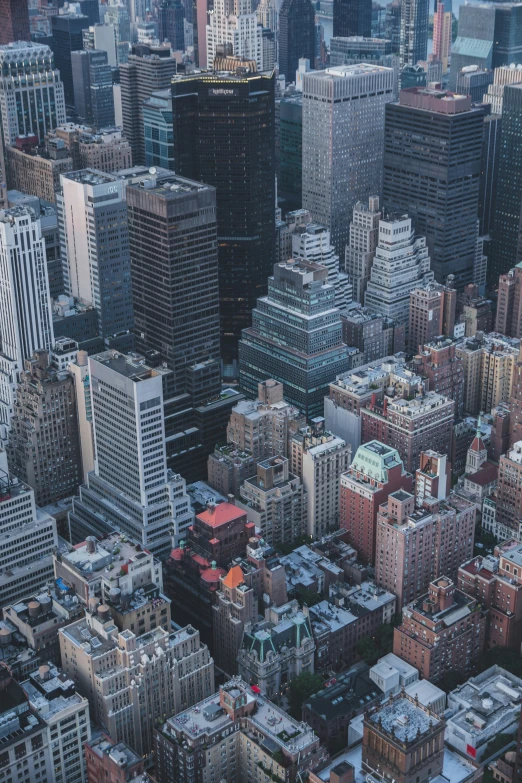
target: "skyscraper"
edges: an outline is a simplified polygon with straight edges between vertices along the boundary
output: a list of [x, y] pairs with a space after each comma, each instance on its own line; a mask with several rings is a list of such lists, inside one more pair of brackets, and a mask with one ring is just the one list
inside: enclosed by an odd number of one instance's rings
[[274, 75], [240, 71], [240, 74], [206, 73], [175, 77], [172, 84], [175, 169], [178, 174], [215, 186], [217, 193], [218, 254], [221, 331], [221, 352], [226, 376], [237, 378], [237, 345], [242, 329], [250, 326], [252, 310], [258, 297], [266, 292], [267, 280], [273, 268], [275, 249], [274, 105]]
[[74, 101], [76, 112], [80, 120], [91, 125], [97, 130], [113, 126], [115, 122], [112, 70], [108, 62], [107, 52], [95, 49], [75, 51], [71, 53], [72, 70], [74, 89]]
[[70, 13], [56, 15], [51, 17], [52, 45], [56, 67], [59, 71], [63, 83], [65, 102], [68, 106], [74, 106], [74, 89], [71, 58], [71, 52], [83, 49], [83, 30], [89, 27], [89, 18], [85, 15]]
[[29, 42], [16, 42], [0, 47], [0, 107], [3, 141], [6, 146], [13, 145], [19, 136], [37, 136], [39, 142], [44, 142], [46, 134], [66, 120], [64, 93], [64, 87], [51, 50], [48, 46]]
[[61, 229], [62, 253], [66, 293], [95, 307], [97, 311], [99, 334], [106, 340], [119, 336], [118, 345], [122, 348], [133, 348], [133, 323], [127, 208], [124, 199], [124, 183], [112, 175], [89, 169], [84, 169], [61, 176], [62, 192], [57, 195], [57, 205]]
[[333, 35], [337, 37], [347, 37], [356, 36], [371, 37], [371, 27], [372, 5], [371, 0], [334, 0], [333, 9]]
[[366, 289], [364, 304], [372, 312], [385, 315], [397, 325], [404, 326], [407, 334], [409, 329], [410, 295], [415, 288], [426, 285], [433, 280], [433, 274], [430, 270], [430, 260], [425, 238], [416, 235], [412, 227], [412, 220], [406, 215], [396, 215], [379, 221], [379, 238]]
[[225, 47], [226, 53], [246, 60], [255, 62], [259, 71], [265, 70], [263, 59], [263, 40], [262, 29], [258, 22], [251, 0], [215, 0], [213, 8], [209, 13], [209, 22], [206, 28], [206, 42], [207, 50], [206, 55], [207, 67], [222, 71], [222, 68], [215, 68], [214, 60], [219, 54], [218, 47]]
[[451, 11], [446, 10], [448, 4], [446, 0], [446, 7], [442, 0], [438, 0], [434, 16], [433, 49], [433, 54], [434, 58], [442, 62], [443, 73], [447, 73], [449, 57], [451, 52], [452, 30], [452, 15]]
[[370, 272], [378, 241], [379, 229], [379, 222], [382, 214], [379, 208], [379, 198], [375, 196], [370, 196], [367, 206], [364, 202], [357, 202], [353, 209], [353, 217], [350, 226], [349, 240], [346, 246], [345, 257], [345, 270], [352, 287], [353, 301], [363, 303]]
[[256, 396], [258, 383], [273, 378], [283, 383], [285, 399], [303, 411], [308, 418], [321, 415], [328, 384], [336, 375], [349, 369], [348, 347], [342, 342], [340, 312], [335, 306], [335, 288], [328, 283], [328, 269], [310, 261], [291, 260], [274, 265], [274, 272], [268, 283], [268, 295], [260, 298], [252, 314], [252, 327], [244, 330], [239, 344], [241, 389], [252, 397]]
[[31, 40], [29, 22], [28, 0], [0, 0], [0, 18], [2, 21], [0, 32], [0, 45], [8, 44], [12, 42]]
[[136, 45], [129, 56], [128, 62], [120, 64], [120, 73], [123, 131], [130, 144], [132, 149], [134, 165], [143, 165], [145, 161], [145, 150], [143, 120], [143, 101], [150, 97], [152, 93], [170, 87], [171, 80], [176, 72], [176, 60], [170, 56], [170, 46], [158, 46]]
[[429, 9], [429, 0], [402, 0], [400, 15], [400, 39], [399, 48], [400, 66], [416, 66], [419, 60], [423, 61], [427, 60]]
[[184, 27], [185, 11], [181, 0], [163, 0], [158, 10], [158, 37], [160, 42], [169, 41], [173, 50], [184, 51], [185, 47], [184, 42]]
[[142, 110], [143, 114], [145, 149], [145, 165], [149, 167], [159, 167], [174, 171], [174, 144], [172, 122], [172, 98], [170, 89], [165, 89], [154, 93], [144, 101]]
[[401, 91], [399, 102], [386, 107], [383, 200], [386, 211], [408, 213], [417, 233], [426, 237], [433, 270], [438, 282], [444, 283], [448, 274], [454, 274], [457, 289], [473, 281], [477, 240], [476, 236], [483, 127], [483, 109], [473, 107], [469, 97], [427, 88], [414, 88]]
[[0, 435], [0, 441], [6, 438], [13, 412], [14, 392], [25, 359], [30, 357], [38, 349], [50, 350], [53, 343], [52, 315], [44, 239], [40, 221], [32, 210], [26, 207], [17, 207], [0, 212]]
[[287, 210], [301, 209], [302, 199], [302, 142], [303, 134], [302, 111], [302, 94], [296, 91], [294, 94], [286, 96], [276, 101], [276, 115], [278, 106], [279, 112], [277, 128], [278, 138], [275, 143], [278, 150], [278, 202], [283, 202]]
[[498, 161], [497, 186], [490, 258], [488, 266], [488, 278], [495, 283], [500, 274], [505, 274], [514, 266], [517, 261], [521, 261], [519, 232], [522, 204], [522, 131], [521, 127], [522, 117], [522, 84], [505, 86], [503, 99], [502, 128]]
[[279, 14], [279, 73], [284, 74], [288, 82], [293, 82], [300, 58], [309, 59], [312, 66], [315, 62], [316, 45], [315, 12], [311, 0], [283, 0]]
[[313, 219], [330, 229], [333, 246], [341, 257], [344, 253], [348, 239], [351, 210], [358, 200], [380, 194], [382, 190], [382, 165], [384, 142], [384, 106], [393, 100], [394, 73], [391, 68], [361, 64], [335, 67], [303, 74], [303, 207], [310, 210]]
[[139, 351], [157, 351], [174, 374], [175, 396], [190, 392], [192, 405], [196, 405], [220, 393], [219, 341], [219, 306], [217, 261], [215, 188], [177, 176], [167, 171], [161, 171], [143, 182], [127, 185], [126, 194], [128, 209], [136, 340]]
[[175, 526], [191, 518], [182, 478], [167, 470], [166, 457], [163, 388], [168, 385], [172, 375], [165, 369], [151, 369], [140, 356], [129, 357], [114, 351], [108, 351], [89, 358], [92, 409], [95, 445], [95, 470], [88, 475], [86, 485], [80, 487], [79, 498], [75, 498], [70, 516], [71, 536], [74, 543], [83, 542], [88, 534], [100, 538], [119, 530], [158, 556], [169, 552], [179, 531]]
[[352, 301], [352, 290], [346, 274], [339, 269], [339, 258], [330, 242], [330, 232], [323, 226], [314, 223], [310, 223], [297, 229], [292, 236], [292, 257], [297, 260], [301, 259], [324, 266], [328, 269], [328, 283], [335, 288], [335, 305], [339, 310], [344, 311]]

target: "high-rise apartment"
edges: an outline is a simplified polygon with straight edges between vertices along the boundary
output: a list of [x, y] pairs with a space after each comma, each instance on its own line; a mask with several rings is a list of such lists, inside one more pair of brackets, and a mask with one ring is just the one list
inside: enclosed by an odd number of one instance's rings
[[407, 215], [397, 216], [379, 220], [378, 241], [366, 289], [364, 303], [369, 311], [384, 315], [394, 321], [396, 325], [404, 326], [407, 339], [409, 334], [410, 295], [412, 291], [420, 286], [425, 286], [433, 281], [433, 274], [430, 270], [430, 259], [425, 238], [417, 235], [412, 227], [412, 219]]
[[[437, 282], [444, 283], [449, 273], [454, 275], [457, 289], [473, 281], [476, 247], [476, 233], [483, 130], [483, 109], [473, 107], [469, 96], [455, 95], [442, 90], [413, 88], [401, 91], [399, 102], [386, 107], [383, 201], [386, 210], [404, 212], [410, 216], [418, 234], [426, 237], [432, 267]], [[430, 179], [435, 168], [440, 173], [433, 183]], [[430, 181], [430, 188], [423, 184]]]
[[489, 411], [502, 402], [508, 401], [510, 396], [515, 367], [518, 355], [518, 347], [513, 346], [509, 341], [494, 333], [485, 337], [477, 335], [474, 339], [465, 339], [457, 343], [455, 353], [461, 360], [464, 371], [464, 409], [468, 414], [476, 415], [481, 411]]
[[[37, 140], [34, 135], [27, 138], [18, 138], [15, 145], [6, 147], [4, 151], [9, 187], [51, 203], [56, 202], [56, 194], [60, 189], [60, 175], [72, 170], [73, 163], [64, 144], [61, 140], [50, 140], [45, 146], [34, 144]], [[64, 293], [62, 288], [59, 293]], [[42, 211], [38, 208], [38, 214]]]
[[350, 542], [355, 548], [363, 562], [373, 564], [375, 560], [376, 525], [379, 508], [389, 494], [399, 490], [409, 492], [412, 487], [412, 476], [404, 470], [403, 463], [397, 450], [380, 442], [372, 440], [359, 447], [348, 471], [341, 476], [340, 489], [340, 526], [348, 531]]
[[95, 614], [87, 613], [86, 617], [59, 630], [64, 673], [75, 683], [80, 694], [88, 699], [92, 717], [114, 740], [126, 742], [142, 756], [148, 757], [151, 752], [154, 726], [163, 715], [178, 713], [214, 692], [214, 664], [206, 646], [200, 643], [199, 632], [190, 626], [171, 633], [158, 627], [141, 636], [129, 630], [118, 632], [107, 606], [100, 605]]
[[[257, 298], [265, 294], [275, 258], [275, 166], [274, 74], [247, 70], [232, 58], [230, 62], [234, 72], [202, 73], [176, 77], [172, 83], [175, 172], [216, 187], [221, 335], [221, 352], [224, 376], [238, 378], [238, 344], [242, 329], [249, 327]], [[240, 73], [235, 72], [234, 62], [240, 67]]]
[[67, 371], [56, 371], [50, 364], [50, 355], [45, 351], [37, 351], [31, 358], [26, 360], [20, 383], [17, 387], [9, 442], [8, 453], [11, 470], [24, 482], [33, 488], [37, 505], [44, 506], [75, 494], [81, 481], [81, 468], [76, 403], [73, 380]]
[[335, 288], [328, 283], [328, 268], [308, 261], [292, 260], [274, 265], [274, 273], [268, 282], [268, 296], [260, 298], [252, 315], [252, 328], [244, 329], [239, 346], [241, 389], [254, 397], [260, 382], [272, 377], [284, 384], [286, 399], [300, 409], [307, 417], [321, 415], [323, 408], [323, 399], [329, 381], [338, 374], [347, 370], [350, 362], [347, 346], [342, 342], [340, 313], [335, 304]]
[[340, 257], [344, 254], [349, 235], [349, 217], [354, 206], [359, 201], [382, 193], [382, 166], [384, 142], [384, 106], [393, 100], [394, 76], [393, 69], [367, 64], [332, 67], [319, 71], [308, 72], [303, 75], [303, 207], [310, 210], [313, 219], [330, 229], [332, 243]]
[[414, 370], [429, 381], [429, 387], [455, 401], [455, 412], [458, 417], [462, 416], [464, 412], [465, 375], [460, 356], [456, 352], [457, 343], [450, 338], [440, 338], [429, 343], [418, 343], [418, 350], [414, 358]]
[[[45, 45], [14, 39], [16, 41], [0, 47], [0, 107], [3, 141], [6, 146], [13, 145], [18, 137], [27, 136], [36, 136], [39, 142], [43, 142], [47, 133], [66, 120], [63, 77], [55, 63], [51, 49]], [[18, 0], [12, 0], [14, 5]]]
[[62, 175], [62, 192], [56, 197], [60, 221], [66, 293], [94, 306], [97, 310], [99, 333], [105, 339], [119, 337], [121, 346], [131, 348], [133, 344], [132, 330], [133, 322], [127, 207], [124, 198], [124, 183], [116, 176], [89, 169], [85, 169]]
[[400, 20], [399, 55], [401, 68], [408, 66], [416, 66], [419, 61], [427, 60], [428, 36], [429, 6], [428, 0], [405, 0], [401, 3]]
[[517, 261], [521, 261], [519, 242], [519, 224], [522, 206], [522, 155], [520, 150], [522, 107], [522, 83], [505, 86], [503, 100], [502, 129], [498, 162], [498, 182], [491, 252], [488, 267], [489, 279], [495, 283], [499, 275], [508, 273]]
[[19, 41], [31, 41], [29, 19], [28, 0], [1, 0], [0, 5], [0, 17], [2, 20], [2, 28], [0, 34], [0, 45], [8, 44]]
[[49, 350], [53, 343], [52, 313], [46, 260], [45, 243], [40, 220], [31, 209], [22, 206], [0, 212], [0, 339], [1, 343], [0, 360], [0, 441], [6, 438], [13, 412], [15, 388], [22, 370], [24, 360], [32, 356], [34, 351], [40, 349]]
[[80, 121], [88, 124], [92, 124], [95, 129], [101, 129], [113, 126], [115, 122], [112, 69], [108, 61], [107, 52], [97, 49], [91, 49], [71, 52], [71, 59], [75, 109]]
[[357, 202], [353, 209], [353, 217], [350, 226], [349, 237], [345, 252], [345, 270], [352, 287], [353, 301], [363, 304], [368, 281], [370, 277], [371, 267], [378, 241], [379, 231], [379, 224], [382, 214], [379, 208], [379, 200], [377, 196], [370, 196], [367, 206], [365, 202]]
[[[88, 17], [81, 12], [77, 14], [73, 11], [51, 16], [52, 47], [55, 65], [59, 72], [63, 83], [65, 102], [67, 106], [74, 107], [74, 87], [71, 56], [72, 52], [83, 49], [83, 31], [89, 27], [90, 21]], [[76, 9], [77, 5], [71, 5], [71, 9]]]
[[431, 282], [422, 287], [416, 288], [410, 293], [409, 314], [409, 344], [412, 351], [418, 351], [420, 346], [444, 335], [452, 339], [454, 333], [457, 298], [457, 291], [450, 286], [445, 286]]
[[497, 309], [495, 328], [496, 331], [503, 335], [518, 338], [522, 337], [522, 259], [515, 267], [505, 274], [501, 274], [499, 278]]
[[499, 461], [499, 466], [496, 511], [496, 522], [505, 528], [513, 531], [513, 535], [520, 539], [522, 532], [522, 501], [520, 489], [522, 485], [522, 441], [517, 441], [506, 454], [502, 455]]
[[[127, 357], [115, 351], [108, 351], [89, 359], [92, 410], [95, 445], [95, 471], [88, 476], [87, 484], [80, 489], [80, 498], [75, 498], [70, 516], [72, 536], [75, 543], [84, 540], [86, 535], [104, 536], [116, 529], [123, 530], [133, 540], [139, 542], [155, 554], [168, 552], [191, 516], [188, 499], [185, 494], [185, 484], [181, 477], [167, 470], [165, 436], [163, 385], [169, 381], [170, 373], [166, 370], [154, 370], [147, 366], [140, 356]], [[98, 512], [103, 507], [103, 516]]]
[[522, 349], [521, 349], [513, 370], [512, 383], [509, 401], [510, 411], [510, 446], [522, 439]]
[[299, 65], [299, 59], [304, 58], [308, 59], [313, 67], [315, 63], [316, 45], [315, 10], [311, 0], [283, 0], [279, 13], [279, 72], [285, 75], [287, 82], [295, 81], [295, 74]]
[[372, 6], [370, 0], [356, 0], [352, 3], [347, 0], [334, 0], [333, 15], [333, 36], [345, 38], [354, 36], [371, 37]]
[[53, 552], [58, 546], [56, 520], [35, 506], [33, 490], [8, 471], [6, 452], [0, 451], [0, 606], [17, 603], [23, 598], [33, 595], [45, 586], [53, 577]]
[[176, 61], [171, 56], [170, 45], [160, 45], [156, 46], [140, 44], [134, 46], [127, 62], [120, 65], [120, 74], [123, 132], [132, 149], [134, 165], [143, 165], [145, 161], [145, 151], [143, 121], [143, 102], [154, 92], [170, 87], [171, 80], [176, 72]]

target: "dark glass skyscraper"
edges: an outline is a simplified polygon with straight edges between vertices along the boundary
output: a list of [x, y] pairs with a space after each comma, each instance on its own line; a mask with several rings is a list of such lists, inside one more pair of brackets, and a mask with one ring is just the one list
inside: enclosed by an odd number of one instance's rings
[[161, 43], [166, 40], [171, 43], [172, 49], [176, 51], [184, 51], [184, 29], [185, 9], [180, 0], [163, 0], [158, 12], [158, 36]]
[[339, 37], [362, 36], [367, 37], [371, 37], [372, 0], [334, 0], [333, 5], [333, 35]]
[[266, 293], [268, 277], [272, 270], [275, 254], [274, 97], [274, 74], [252, 73], [239, 68], [237, 74], [203, 73], [174, 78], [172, 83], [175, 172], [216, 187], [218, 236], [221, 335], [221, 348], [225, 374], [237, 378], [237, 345], [243, 328], [250, 326], [252, 310], [258, 297]]
[[492, 283], [498, 280], [499, 275], [508, 272], [517, 261], [517, 249], [519, 242], [522, 200], [522, 85], [516, 84], [504, 87], [501, 136], [498, 162], [497, 181], [500, 185], [497, 189], [495, 207], [494, 222], [488, 267], [488, 277]]
[[115, 117], [112, 76], [112, 70], [108, 62], [107, 52], [93, 49], [72, 52], [71, 57], [74, 93], [74, 99], [75, 109], [80, 119], [98, 129], [110, 127], [115, 124]]
[[459, 288], [472, 282], [476, 245], [476, 234], [483, 131], [483, 109], [472, 107], [469, 96], [454, 96], [444, 91], [421, 88], [401, 90], [399, 103], [391, 103], [386, 105], [383, 200], [385, 211], [406, 213], [412, 218], [417, 234], [426, 237], [436, 279], [442, 283], [449, 274], [454, 274]]
[[283, 0], [279, 15], [279, 72], [285, 75], [287, 82], [294, 81], [299, 59], [306, 58], [310, 60], [311, 68], [315, 67], [315, 11], [311, 0]]
[[429, 14], [429, 0], [401, 0], [400, 23], [400, 39], [399, 44], [400, 66], [415, 66], [419, 60], [425, 61], [427, 57]]
[[71, 53], [83, 49], [83, 30], [89, 26], [89, 20], [86, 15], [68, 14], [51, 16], [52, 42], [51, 47], [53, 51], [55, 66], [59, 71], [64, 87], [65, 103], [69, 106], [74, 106], [74, 89], [72, 72]]

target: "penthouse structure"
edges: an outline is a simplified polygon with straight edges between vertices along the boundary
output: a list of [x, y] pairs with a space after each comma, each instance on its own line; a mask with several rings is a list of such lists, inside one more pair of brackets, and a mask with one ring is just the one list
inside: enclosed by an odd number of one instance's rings
[[214, 691], [214, 666], [207, 647], [199, 642], [199, 632], [190, 626], [170, 634], [160, 627], [138, 636], [128, 629], [119, 633], [113, 622], [108, 607], [101, 605], [95, 614], [87, 614], [85, 618], [60, 629], [60, 642], [64, 672], [76, 685], [81, 693], [88, 698], [92, 717], [117, 742], [122, 741], [134, 748], [140, 756], [147, 757], [152, 751], [153, 726], [161, 716], [180, 712]]
[[294, 783], [303, 774], [325, 760], [327, 755], [318, 738], [306, 724], [295, 720], [240, 679], [234, 678], [219, 688], [219, 692], [199, 703], [192, 709], [169, 719], [155, 733], [156, 776], [158, 783], [183, 783], [193, 775], [205, 783], [210, 783], [217, 774], [232, 783], [248, 780], [254, 783], [262, 783], [268, 775]]
[[433, 579], [441, 575], [447, 575], [456, 581], [459, 566], [473, 551], [476, 509], [472, 503], [452, 495], [445, 500], [437, 501], [431, 498], [426, 499], [416, 508], [414, 496], [400, 490], [389, 495], [387, 502], [380, 506], [377, 519], [375, 570], [377, 583], [397, 595], [398, 610], [424, 593]]
[[398, 451], [376, 440], [373, 440], [359, 447], [348, 471], [341, 476], [340, 503], [340, 525], [348, 531], [349, 539], [363, 562], [373, 564], [375, 558], [376, 524], [379, 507], [390, 493], [400, 489], [411, 490], [413, 477], [405, 471]]
[[361, 430], [363, 442], [374, 439], [397, 449], [407, 471], [414, 472], [419, 466], [421, 451], [432, 449], [440, 453], [449, 453], [452, 439], [452, 433], [455, 405], [454, 401], [435, 391], [424, 392], [423, 386], [420, 386], [418, 395], [412, 399], [390, 399], [386, 395], [382, 401], [375, 400], [361, 410]]
[[402, 608], [402, 623], [394, 632], [393, 652], [404, 660], [417, 668], [424, 678], [436, 683], [451, 671], [458, 671], [464, 674], [470, 672], [476, 660], [483, 650], [485, 643], [487, 618], [486, 613], [477, 600], [456, 589], [454, 583], [448, 578], [442, 576], [429, 584], [428, 593]]

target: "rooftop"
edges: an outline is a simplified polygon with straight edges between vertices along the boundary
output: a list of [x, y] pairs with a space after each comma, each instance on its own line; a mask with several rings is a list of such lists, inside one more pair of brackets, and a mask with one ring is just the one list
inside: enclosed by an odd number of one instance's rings
[[383, 695], [381, 690], [369, 677], [367, 664], [357, 664], [338, 677], [327, 687], [317, 692], [306, 701], [303, 706], [321, 717], [325, 721], [333, 720], [341, 715], [350, 714], [361, 709]]
[[410, 743], [418, 741], [419, 735], [431, 733], [433, 729], [442, 725], [442, 720], [429, 710], [420, 706], [410, 697], [400, 695], [396, 698], [391, 698], [381, 706], [373, 709], [367, 718], [368, 722], [382, 729], [389, 734], [393, 734], [396, 739], [405, 743]]
[[246, 514], [244, 510], [228, 502], [217, 503], [217, 505], [210, 503], [206, 510], [198, 514], [197, 517], [200, 521], [214, 528], [216, 528], [241, 518], [246, 518]]

